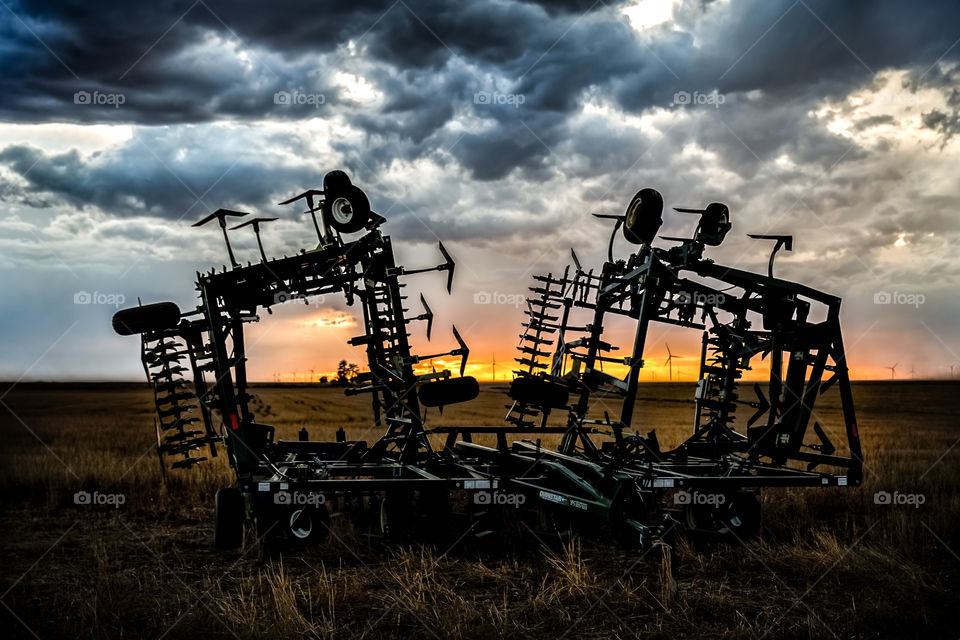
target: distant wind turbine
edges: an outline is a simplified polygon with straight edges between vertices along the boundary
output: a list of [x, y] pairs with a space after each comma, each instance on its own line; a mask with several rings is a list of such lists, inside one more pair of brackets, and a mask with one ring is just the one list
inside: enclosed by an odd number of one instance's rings
[[668, 354], [668, 358], [666, 359], [665, 364], [669, 366], [669, 378], [672, 382], [672, 362], [673, 358], [683, 358], [683, 356], [672, 354], [668, 343], [665, 343]]
[[895, 363], [893, 366], [885, 367], [888, 368], [891, 372], [891, 379], [895, 379], [895, 375], [896, 369], [899, 363]]

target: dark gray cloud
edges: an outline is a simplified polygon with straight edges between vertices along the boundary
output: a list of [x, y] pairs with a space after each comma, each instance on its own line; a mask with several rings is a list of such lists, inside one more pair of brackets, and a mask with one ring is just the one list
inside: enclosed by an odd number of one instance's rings
[[23, 178], [25, 185], [0, 181], [0, 197], [7, 201], [23, 198], [39, 208], [65, 204], [76, 208], [95, 207], [119, 216], [146, 215], [173, 219], [199, 217], [207, 211], [223, 206], [263, 206], [275, 202], [282, 193], [292, 192], [316, 178], [316, 174], [304, 167], [266, 173], [258, 158], [233, 158], [225, 154], [208, 154], [192, 158], [186, 166], [174, 158], [182, 142], [144, 133], [126, 145], [86, 158], [76, 151], [49, 153], [24, 145], [9, 146], [0, 152], [0, 161]]
[[[666, 127], [664, 146], [676, 154], [692, 141], [744, 178], [755, 178], [777, 155], [788, 154], [798, 165], [815, 164], [826, 170], [838, 162], [862, 158], [863, 151], [814, 122], [809, 111], [819, 101], [873, 81], [872, 72], [894, 65], [915, 69], [915, 86], [947, 85], [953, 76], [931, 63], [949, 52], [949, 17], [957, 9], [948, 3], [916, 10], [899, 3], [797, 3], [748, 1], [727, 6], [689, 2], [678, 8], [676, 28], [658, 27], [638, 35], [614, 6], [598, 5], [581, 14], [577, 2], [547, 9], [536, 3], [329, 3], [308, 13], [282, 2], [265, 12], [248, 3], [153, 3], [137, 13], [108, 4], [22, 2], [10, 6], [24, 22], [6, 21], [0, 56], [21, 61], [0, 81], [9, 84], [0, 113], [10, 120], [120, 121], [144, 124], [225, 120], [320, 118], [347, 123], [352, 133], [333, 134], [329, 144], [353, 173], [370, 184], [396, 160], [427, 158], [442, 165], [453, 161], [479, 181], [502, 180], [516, 171], [520, 180], [544, 181], [562, 172], [570, 179], [586, 179], [624, 171], [640, 162], [653, 140], [571, 121], [589, 95], [634, 114], [653, 107], [676, 108], [676, 124]], [[124, 215], [181, 216], [209, 189], [204, 201], [267, 206], [279, 191], [315, 183], [326, 166], [312, 170], [266, 158], [224, 152], [222, 140], [208, 137], [209, 152], [175, 161], [178, 152], [202, 143], [181, 130], [178, 134], [139, 132], [133, 142], [90, 159], [73, 152], [53, 154], [19, 145], [0, 151], [0, 162], [24, 179], [0, 183], [4, 199], [43, 206], [54, 199]], [[354, 107], [333, 78], [340, 70], [366, 76], [383, 96], [374, 107]], [[725, 104], [692, 117], [672, 103], [678, 92], [705, 93], [720, 90]], [[124, 91], [126, 102], [119, 108], [73, 104], [71, 88]], [[274, 104], [275, 91], [322, 92], [323, 106]], [[933, 109], [923, 123], [949, 139], [957, 125], [956, 114]], [[293, 134], [276, 138], [276, 145], [304, 157], [316, 151]], [[514, 104], [478, 101], [479, 94], [513, 97]], [[890, 116], [876, 116], [857, 123], [860, 128], [882, 124]], [[362, 53], [358, 59], [342, 52], [348, 40]], [[482, 128], [455, 126], [465, 119], [481, 119]], [[28, 27], [62, 60], [63, 65], [29, 32]], [[388, 191], [383, 209], [398, 204]], [[793, 177], [781, 170], [780, 181]]]
[[[309, 110], [274, 104], [274, 92], [297, 88], [324, 93], [330, 106], [342, 98], [328, 79], [337, 70], [349, 70], [350, 62], [333, 54], [352, 40], [371, 58], [397, 70], [401, 81], [386, 88], [389, 97], [380, 116], [424, 107], [439, 96], [415, 91], [427, 79], [458, 65], [469, 65], [475, 84], [446, 85], [443, 100], [457, 101], [471, 98], [488, 76], [502, 78], [527, 98], [522, 112], [571, 111], [584, 90], [594, 86], [610, 92], [624, 109], [638, 112], [652, 105], [667, 105], [675, 90], [718, 90], [729, 93], [761, 89], [782, 99], [841, 90], [883, 68], [933, 64], [951, 44], [960, 9], [952, 2], [931, 2], [919, 7], [900, 2], [736, 2], [727, 7], [694, 3], [679, 13], [688, 20], [678, 32], [662, 29], [638, 37], [615, 7], [600, 3], [583, 16], [580, 2], [555, 4], [471, 2], [453, 3], [440, 1], [315, 3], [308, 12], [297, 2], [273, 2], [268, 12], [255, 2], [155, 2], [131, 11], [124, 4], [22, 1], [9, 4], [19, 19], [4, 21], [0, 56], [7, 71], [0, 83], [5, 98], [0, 113], [7, 120], [30, 121], [197, 122], [225, 118], [266, 117], [285, 119], [303, 117]], [[76, 91], [124, 92], [124, 108], [77, 108], [72, 99]], [[425, 138], [424, 123], [415, 119], [396, 123], [412, 138]], [[505, 120], [509, 113], [476, 109], [482, 116]], [[447, 120], [434, 116], [429, 123], [435, 130]], [[246, 53], [248, 60], [241, 64], [229, 52]]]
[[960, 113], [956, 110], [947, 112], [935, 109], [927, 113], [923, 114], [922, 121], [924, 126], [935, 131], [941, 135], [944, 144], [960, 131]]

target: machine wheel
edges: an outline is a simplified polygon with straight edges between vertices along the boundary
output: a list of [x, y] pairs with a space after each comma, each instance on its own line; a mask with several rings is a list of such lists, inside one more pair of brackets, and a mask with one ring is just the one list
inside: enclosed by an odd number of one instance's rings
[[562, 408], [566, 407], [569, 401], [569, 390], [565, 385], [542, 378], [527, 376], [522, 376], [514, 379], [509, 387], [509, 397], [520, 402], [536, 405], [547, 409]]
[[181, 315], [180, 309], [174, 302], [160, 302], [121, 310], [115, 313], [112, 319], [113, 330], [120, 335], [132, 335], [175, 327], [179, 322]]
[[245, 508], [243, 496], [237, 488], [230, 487], [217, 490], [215, 497], [215, 515], [214, 546], [219, 549], [229, 550], [238, 548], [242, 545], [245, 514]]
[[413, 537], [416, 532], [416, 521], [413, 515], [413, 504], [411, 492], [407, 491], [390, 491], [385, 494], [380, 506], [380, 526], [381, 532], [385, 537], [395, 541], [403, 541]]
[[627, 207], [624, 219], [623, 234], [627, 241], [633, 244], [651, 243], [655, 238], [658, 230], [662, 223], [662, 216], [663, 202], [662, 195], [653, 188], [645, 188], [637, 192]]
[[323, 542], [329, 534], [330, 517], [325, 505], [312, 505], [308, 506], [298, 506], [281, 515], [281, 524], [285, 526], [289, 542], [296, 546], [309, 546]]
[[325, 174], [323, 181], [323, 187], [325, 192], [332, 191], [344, 191], [353, 184], [347, 174], [341, 170], [334, 170]]
[[758, 535], [761, 529], [761, 506], [756, 494], [743, 491], [732, 494], [722, 510], [720, 517], [722, 523], [727, 531], [735, 535], [737, 539], [744, 540], [752, 538]]
[[739, 540], [747, 540], [759, 534], [761, 522], [761, 506], [755, 494], [746, 490], [726, 495], [724, 503], [716, 506], [704, 505], [686, 505], [684, 512], [685, 523], [688, 529], [699, 531], [711, 531], [723, 536], [729, 536]]
[[358, 231], [365, 226], [371, 215], [369, 202], [364, 192], [358, 187], [353, 185], [325, 190], [325, 198], [323, 206], [323, 214], [327, 224], [343, 234]]
[[479, 393], [479, 386], [477, 380], [469, 375], [463, 377], [432, 381], [420, 385], [418, 392], [419, 401], [424, 406], [433, 407], [449, 405], [464, 402], [475, 399]]

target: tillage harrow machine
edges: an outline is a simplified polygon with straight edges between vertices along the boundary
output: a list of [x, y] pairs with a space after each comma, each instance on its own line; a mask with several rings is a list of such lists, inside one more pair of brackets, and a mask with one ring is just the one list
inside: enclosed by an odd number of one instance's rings
[[[194, 226], [216, 221], [222, 229], [231, 267], [197, 274], [198, 307], [185, 313], [168, 301], [119, 310], [112, 322], [118, 334], [141, 336], [141, 359], [157, 405], [157, 454], [173, 468], [189, 468], [225, 449], [237, 483], [216, 493], [215, 544], [223, 549], [240, 547], [246, 530], [281, 545], [305, 545], [326, 538], [332, 513], [361, 509], [385, 536], [396, 539], [493, 538], [520, 532], [552, 536], [578, 531], [641, 547], [683, 530], [746, 537], [759, 531], [759, 487], [854, 486], [861, 482], [862, 458], [839, 322], [840, 298], [773, 276], [774, 258], [779, 248], [792, 249], [790, 236], [754, 236], [776, 242], [766, 276], [718, 264], [702, 255], [706, 247], [720, 245], [731, 226], [726, 205], [677, 210], [700, 216], [691, 238], [665, 238], [670, 248], [652, 247], [662, 221], [663, 201], [657, 190], [643, 189], [633, 197], [624, 215], [601, 215], [613, 224], [607, 259], [599, 270], [584, 269], [575, 253], [563, 274], [535, 277], [503, 425], [426, 426], [426, 409], [474, 400], [480, 391], [476, 379], [464, 375], [469, 349], [455, 326], [451, 329], [456, 346], [442, 353], [416, 354], [410, 343], [409, 323], [424, 322], [429, 340], [434, 315], [421, 294], [422, 314], [408, 315], [401, 279], [428, 271], [445, 272], [449, 294], [456, 263], [441, 243], [442, 264], [412, 270], [396, 264], [390, 239], [379, 230], [385, 219], [371, 210], [367, 196], [340, 170], [325, 175], [322, 190], [311, 189], [281, 204], [305, 201], [319, 244], [289, 257], [268, 259], [260, 242], [260, 227], [274, 218], [254, 218], [241, 224], [255, 232], [261, 261], [241, 267], [229, 242], [227, 219], [249, 214], [220, 208]], [[297, 440], [278, 440], [273, 426], [258, 421], [248, 378], [243, 328], [277, 303], [336, 295], [361, 308], [364, 332], [348, 342], [366, 351], [366, 367], [344, 392], [371, 396], [372, 426], [382, 435], [374, 441], [348, 440], [342, 427], [333, 441], [311, 441], [305, 428]], [[674, 449], [662, 448], [654, 428], [641, 435], [633, 419], [650, 323], [674, 325], [703, 333], [692, 435]], [[829, 426], [813, 412], [817, 398], [833, 386], [839, 393], [843, 424]], [[604, 324], [618, 317], [634, 326], [631, 346], [619, 357]], [[770, 379], [744, 398], [740, 381], [752, 363], [767, 360]], [[422, 373], [418, 364], [446, 356], [460, 359], [459, 376], [445, 370]], [[613, 253], [620, 232], [635, 250], [620, 259]], [[735, 412], [746, 405], [752, 412], [741, 427]], [[472, 442], [483, 435], [493, 447]]]

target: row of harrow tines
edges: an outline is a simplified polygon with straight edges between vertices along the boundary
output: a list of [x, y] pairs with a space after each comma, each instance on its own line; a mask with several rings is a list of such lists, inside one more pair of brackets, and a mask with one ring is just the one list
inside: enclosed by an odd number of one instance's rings
[[216, 405], [215, 389], [205, 383], [203, 372], [212, 370], [213, 361], [204, 341], [205, 321], [196, 317], [181, 317], [179, 308], [173, 303], [158, 303], [138, 307], [139, 315], [114, 318], [114, 330], [123, 335], [141, 333], [141, 362], [151, 388], [156, 411], [155, 425], [158, 455], [163, 470], [165, 458], [171, 460], [171, 468], [189, 468], [207, 459], [203, 453], [205, 449], [214, 458], [217, 454], [217, 444], [221, 439], [215, 428], [211, 412]]

